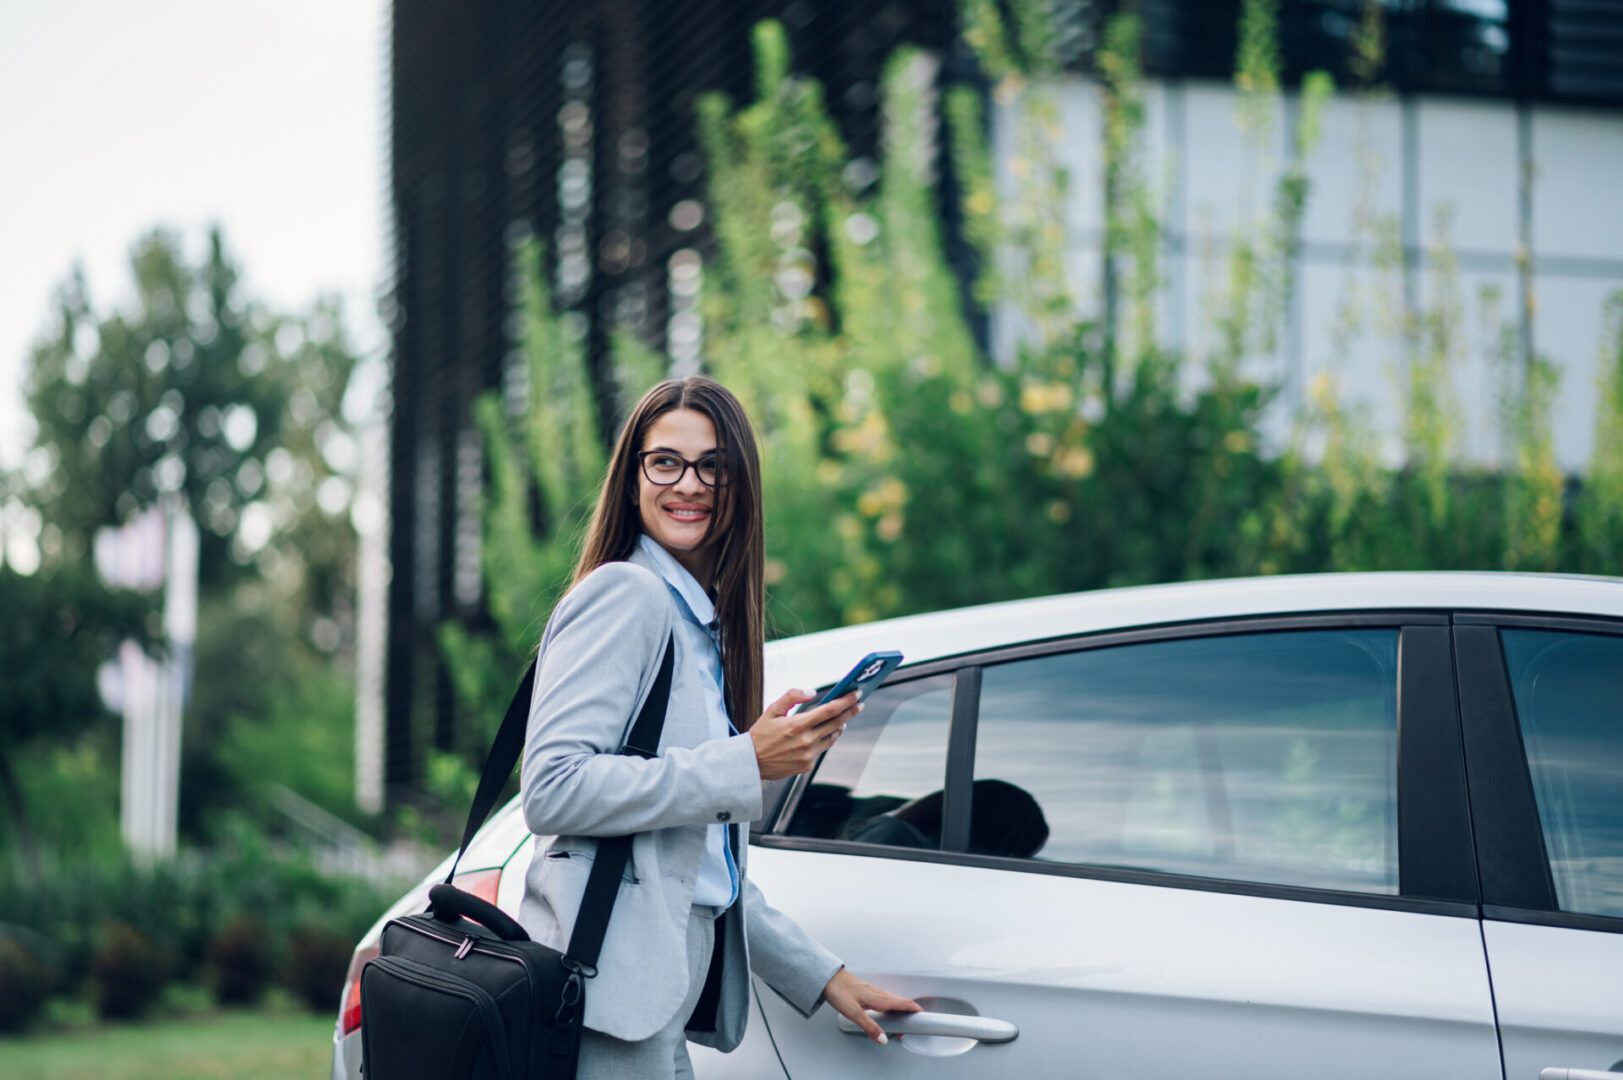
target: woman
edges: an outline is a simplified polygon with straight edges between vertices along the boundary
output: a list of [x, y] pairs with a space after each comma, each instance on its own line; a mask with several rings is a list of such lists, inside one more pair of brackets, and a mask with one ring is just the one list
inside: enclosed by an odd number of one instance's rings
[[[886, 1039], [864, 1009], [917, 1011], [917, 1004], [858, 979], [763, 897], [747, 878], [747, 823], [762, 814], [762, 783], [808, 771], [861, 707], [853, 695], [789, 716], [789, 710], [813, 696], [791, 689], [740, 731], [734, 724], [761, 703], [764, 600], [760, 466], [751, 426], [739, 401], [712, 379], [693, 377], [659, 383], [636, 405], [615, 448], [571, 589], [555, 609], [542, 642], [522, 764], [522, 804], [531, 832], [558, 837], [530, 866], [520, 920], [533, 939], [562, 950], [572, 930], [599, 837], [633, 834], [631, 865], [622, 881], [586, 1005], [579, 1077], [690, 1077], [685, 1039], [730, 1051], [744, 1035], [751, 970], [807, 1017], [825, 1000], [882, 1044]], [[674, 671], [659, 756], [648, 760], [616, 753], [652, 685], [668, 639], [675, 643]]]

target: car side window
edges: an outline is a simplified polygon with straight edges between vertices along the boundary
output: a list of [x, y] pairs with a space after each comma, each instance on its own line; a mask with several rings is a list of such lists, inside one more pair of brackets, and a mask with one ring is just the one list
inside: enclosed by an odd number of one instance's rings
[[[1394, 628], [1245, 634], [1128, 644], [985, 666], [976, 743], [971, 849], [1017, 851], [1039, 860], [1381, 894], [1398, 892], [1396, 768], [1398, 631]], [[1010, 817], [1006, 829], [982, 805], [982, 793], [992, 787]]]
[[788, 834], [918, 848], [940, 847], [941, 803], [954, 682], [950, 674], [883, 685], [866, 699], [865, 707], [822, 759], [794, 810]]
[[1558, 905], [1565, 911], [1623, 917], [1623, 637], [1537, 630], [1505, 629], [1500, 632]]

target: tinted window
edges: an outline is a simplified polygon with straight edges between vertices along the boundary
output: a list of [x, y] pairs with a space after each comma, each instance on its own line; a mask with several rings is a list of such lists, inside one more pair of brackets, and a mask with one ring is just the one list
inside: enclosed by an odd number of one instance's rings
[[821, 761], [797, 806], [788, 829], [790, 834], [914, 847], [939, 848], [941, 809], [953, 682], [950, 674], [885, 685], [867, 698], [864, 711], [848, 724], [847, 729]]
[[1623, 638], [1596, 635], [1505, 629], [1502, 638], [1558, 903], [1563, 910], [1623, 917]]
[[[992, 828], [980, 802], [980, 788], [994, 781], [1005, 785], [998, 797], [1014, 812], [1012, 827], [1028, 839], [1047, 834], [1029, 853], [1036, 859], [1378, 893], [1397, 892], [1396, 793], [1396, 629], [1255, 634], [1125, 645], [986, 667], [977, 735], [975, 828]], [[1040, 830], [1026, 819], [1039, 812]]]

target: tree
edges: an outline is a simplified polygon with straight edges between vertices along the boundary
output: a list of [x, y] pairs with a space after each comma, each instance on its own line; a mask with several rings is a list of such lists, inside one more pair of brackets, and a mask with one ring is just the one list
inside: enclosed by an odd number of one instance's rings
[[[26, 399], [38, 427], [34, 451], [43, 480], [30, 494], [49, 522], [44, 544], [65, 558], [83, 557], [99, 527], [127, 522], [165, 493], [180, 495], [203, 531], [200, 574], [203, 589], [240, 581], [251, 563], [260, 573], [293, 572], [307, 563], [306, 539], [329, 532], [315, 513], [318, 498], [331, 521], [348, 505], [342, 484], [355, 453], [339, 407], [355, 363], [330, 302], [301, 317], [278, 313], [240, 296], [239, 274], [217, 229], [211, 232], [201, 266], [188, 266], [178, 234], [156, 229], [135, 244], [131, 260], [136, 299], [130, 310], [97, 315], [81, 273], [76, 270], [57, 292], [57, 326], [33, 351], [26, 378]], [[347, 561], [348, 551], [322, 550], [317, 561], [326, 566]], [[329, 477], [341, 482], [323, 493]]]
[[198, 666], [183, 748], [182, 828], [196, 834], [205, 811], [230, 801], [241, 778], [227, 770], [216, 752], [222, 725], [231, 717], [259, 719], [273, 714], [266, 697], [298, 680], [300, 664], [339, 652], [349, 637], [355, 532], [349, 518], [357, 448], [341, 407], [358, 360], [343, 332], [336, 302], [323, 299], [303, 313], [282, 312], [244, 295], [239, 272], [218, 228], [210, 232], [202, 259], [189, 262], [180, 235], [159, 228], [138, 240], [131, 254], [134, 301], [119, 310], [97, 310], [80, 271], [72, 272], [57, 292], [54, 326], [31, 351], [24, 390], [38, 429], [26, 470], [33, 483], [21, 494], [43, 517], [40, 548], [46, 569], [86, 563], [98, 529], [127, 522], [162, 499], [179, 500], [200, 526], [200, 624], [210, 636], [210, 662]]
[[0, 654], [0, 717], [0, 791], [18, 846], [32, 873], [38, 873], [38, 854], [29, 811], [14, 765], [30, 745], [42, 740], [70, 741], [108, 717], [97, 692], [96, 670], [122, 639], [146, 640], [151, 603], [135, 593], [109, 591], [84, 566], [68, 565], [28, 576], [0, 564]]

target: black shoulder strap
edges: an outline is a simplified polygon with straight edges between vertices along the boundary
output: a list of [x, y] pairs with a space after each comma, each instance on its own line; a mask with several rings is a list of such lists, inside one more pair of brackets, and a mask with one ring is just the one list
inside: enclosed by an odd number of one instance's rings
[[536, 661], [532, 660], [507, 709], [484, 763], [476, 793], [467, 818], [460, 848], [445, 879], [446, 884], [450, 883], [462, 858], [476, 833], [486, 820], [517, 762], [522, 750], [536, 672]]
[[[566, 954], [568, 959], [578, 965], [589, 975], [595, 974], [595, 968], [624, 869], [630, 855], [632, 836], [600, 838]], [[674, 664], [674, 638], [669, 638], [658, 675], [620, 752], [645, 758], [655, 757], [666, 714]]]
[[[519, 759], [523, 747], [536, 672], [536, 661], [532, 660], [508, 707], [484, 764], [474, 799], [470, 808], [459, 850], [445, 879], [450, 883], [462, 858], [476, 833], [486, 820]], [[665, 715], [673, 662], [673, 641], [668, 638], [660, 672], [622, 750], [650, 758], [656, 753]]]

